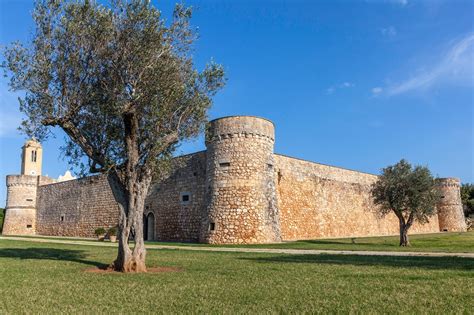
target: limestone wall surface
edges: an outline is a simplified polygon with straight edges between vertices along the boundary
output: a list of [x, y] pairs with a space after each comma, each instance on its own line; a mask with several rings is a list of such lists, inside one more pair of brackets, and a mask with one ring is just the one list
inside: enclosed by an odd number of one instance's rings
[[[290, 240], [341, 237], [391, 235], [395, 235], [399, 233], [398, 219], [392, 213], [381, 219], [377, 213], [370, 194], [370, 185], [376, 180], [378, 176], [315, 163], [275, 154], [277, 173], [277, 185], [280, 213], [282, 240]], [[411, 229], [410, 233], [422, 233], [439, 232], [438, 216], [434, 216], [428, 224], [422, 225], [415, 224]]]
[[465, 232], [467, 228], [461, 200], [460, 189], [461, 184], [459, 179], [455, 178], [438, 178], [437, 183], [438, 189], [440, 193], [440, 200], [437, 205], [438, 216], [439, 220], [439, 227], [440, 231], [455, 232]]
[[201, 241], [208, 243], [260, 243], [277, 242], [281, 240], [279, 229], [278, 208], [274, 186], [274, 163], [273, 159], [274, 127], [270, 121], [261, 118], [249, 116], [239, 116], [221, 118], [211, 122], [206, 141], [207, 151], [207, 182], [209, 193], [209, 203], [204, 217]]
[[205, 192], [206, 152], [199, 152], [192, 154], [180, 157], [174, 160], [173, 170], [168, 177], [157, 183], [151, 188], [145, 204], [145, 216], [149, 213], [153, 213], [155, 218], [155, 239], [162, 241], [174, 241], [195, 242], [199, 241], [199, 237], [201, 225], [202, 214], [206, 205]]
[[34, 235], [36, 228], [36, 198], [37, 192], [38, 176], [22, 175], [9, 175], [6, 180], [7, 188], [7, 194], [6, 211], [3, 229], [3, 235]]
[[93, 237], [95, 236], [94, 232], [96, 228], [101, 227], [108, 228], [117, 225], [118, 219], [118, 208], [109, 185], [105, 176], [93, 176], [69, 181], [38, 186], [37, 199], [37, 234], [42, 235], [60, 236]]

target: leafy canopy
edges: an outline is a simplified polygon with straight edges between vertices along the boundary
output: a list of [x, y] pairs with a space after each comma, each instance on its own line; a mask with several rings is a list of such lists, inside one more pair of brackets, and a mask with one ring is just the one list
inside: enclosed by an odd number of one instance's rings
[[[192, 43], [197, 37], [190, 25], [191, 9], [179, 4], [175, 7], [171, 23], [167, 25], [158, 10], [146, 0], [114, 0], [107, 6], [91, 1], [38, 0], [33, 16], [37, 27], [31, 45], [13, 44], [4, 51], [5, 59], [2, 67], [11, 73], [10, 87], [15, 91], [25, 91], [25, 96], [20, 99], [20, 109], [28, 117], [22, 124], [22, 129], [29, 135], [43, 141], [49, 134], [49, 126], [60, 126], [69, 137], [63, 152], [76, 164], [85, 154], [90, 164], [82, 169], [94, 172], [125, 168], [131, 153], [135, 154], [133, 167], [143, 170], [156, 170], [159, 162], [168, 159], [180, 140], [196, 136], [202, 129], [213, 96], [225, 83], [223, 66], [210, 62], [202, 72], [195, 70], [192, 58]], [[127, 138], [135, 144], [127, 143], [126, 131], [131, 122], [135, 134]]]
[[411, 167], [413, 166], [404, 159], [394, 165], [383, 169], [378, 181], [373, 184], [372, 189], [372, 194], [375, 204], [379, 205], [379, 210], [382, 215], [385, 215], [392, 211], [406, 224], [410, 225], [415, 221], [422, 223], [428, 222], [429, 217], [435, 214], [435, 205], [439, 198], [436, 186], [435, 180], [427, 167], [419, 166]]

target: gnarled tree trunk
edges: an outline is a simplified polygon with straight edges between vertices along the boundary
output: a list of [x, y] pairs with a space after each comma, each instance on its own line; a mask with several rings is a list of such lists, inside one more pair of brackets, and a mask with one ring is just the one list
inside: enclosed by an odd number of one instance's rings
[[[119, 180], [117, 174], [109, 174], [108, 179], [116, 200], [120, 208], [118, 231], [118, 252], [117, 257], [111, 266], [117, 271], [124, 272], [146, 272], [146, 250], [144, 245], [143, 224], [143, 216], [145, 200], [148, 193], [149, 187], [151, 182], [150, 178], [146, 178], [142, 181], [133, 183], [127, 186], [133, 189], [125, 189]], [[130, 247], [129, 240], [133, 230], [134, 239], [135, 243], [133, 248]]]
[[399, 219], [400, 235], [400, 242], [399, 246], [404, 246], [402, 247], [411, 246], [410, 241], [409, 243], [408, 232], [409, 228], [411, 227], [414, 221], [414, 212], [411, 212], [409, 215], [407, 220], [405, 220], [405, 218], [402, 214], [398, 215]]
[[410, 246], [410, 244], [408, 236], [408, 227], [402, 222], [400, 222], [400, 243], [399, 245], [404, 247], [409, 246]]

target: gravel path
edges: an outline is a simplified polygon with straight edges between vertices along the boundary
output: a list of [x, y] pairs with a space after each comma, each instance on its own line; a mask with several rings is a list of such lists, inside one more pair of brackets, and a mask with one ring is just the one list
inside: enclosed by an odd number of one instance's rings
[[[285, 249], [246, 248], [212, 247], [202, 247], [171, 245], [157, 245], [149, 244], [145, 248], [152, 249], [168, 249], [181, 250], [200, 251], [223, 252], [265, 253], [285, 254], [306, 255], [329, 254], [350, 255], [373, 256], [382, 256], [421, 257], [453, 257], [474, 258], [474, 253], [456, 253], [434, 252], [404, 252], [382, 251], [365, 251], [335, 250]], [[117, 243], [89, 241], [84, 239], [72, 239], [70, 238], [58, 239], [35, 238], [31, 237], [0, 236], [0, 240], [10, 240], [47, 243], [96, 246], [111, 247], [116, 247]]]

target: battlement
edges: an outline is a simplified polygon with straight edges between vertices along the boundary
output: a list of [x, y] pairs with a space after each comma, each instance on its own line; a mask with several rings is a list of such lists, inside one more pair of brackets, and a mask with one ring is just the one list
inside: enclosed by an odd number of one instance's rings
[[274, 132], [274, 124], [269, 120], [253, 116], [231, 116], [227, 117], [224, 117], [210, 121], [206, 136], [206, 143], [219, 140], [237, 137], [242, 137], [246, 138], [255, 137], [267, 139], [273, 142], [275, 137]]
[[460, 179], [456, 178], [437, 178], [436, 181], [437, 186], [442, 187], [457, 187], [459, 188], [461, 186]]
[[17, 186], [32, 187], [30, 186], [36, 187], [38, 184], [38, 176], [26, 175], [7, 175], [6, 182], [7, 187], [13, 186]]

